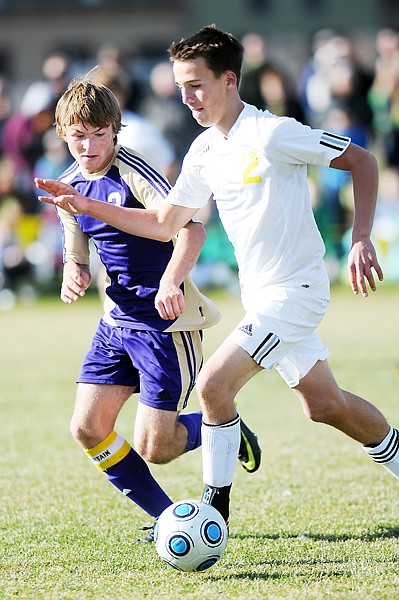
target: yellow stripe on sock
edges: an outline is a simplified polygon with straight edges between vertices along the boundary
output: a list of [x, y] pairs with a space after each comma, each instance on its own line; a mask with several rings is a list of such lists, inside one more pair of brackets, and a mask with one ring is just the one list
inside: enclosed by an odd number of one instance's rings
[[119, 450], [115, 454], [105, 461], [101, 463], [101, 467], [99, 464], [99, 468], [103, 471], [111, 467], [119, 462], [130, 452], [131, 448], [130, 444], [124, 440], [123, 444]]
[[104, 440], [97, 445], [90, 449], [86, 450], [86, 454], [91, 458], [96, 455], [101, 453], [109, 447], [116, 439], [118, 434], [117, 435], [116, 431], [112, 431]]
[[102, 442], [91, 449], [86, 450], [86, 453], [96, 467], [103, 471], [120, 462], [129, 452], [131, 448], [130, 444], [114, 431]]

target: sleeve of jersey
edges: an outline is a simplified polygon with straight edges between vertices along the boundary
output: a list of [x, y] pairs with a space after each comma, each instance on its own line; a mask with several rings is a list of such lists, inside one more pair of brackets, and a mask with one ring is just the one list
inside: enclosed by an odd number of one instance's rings
[[139, 157], [135, 155], [135, 158], [138, 163], [135, 169], [121, 162], [118, 166], [122, 177], [129, 187], [135, 199], [141, 203], [146, 209], [158, 209], [163, 201], [167, 196], [171, 187], [165, 176], [156, 169], [153, 164], [143, 160], [138, 161]]
[[300, 123], [294, 119], [282, 118], [275, 121], [272, 133], [268, 138], [266, 150], [274, 159], [282, 163], [291, 164], [302, 164], [317, 165], [327, 167], [333, 159], [339, 156], [344, 152], [351, 142], [349, 137], [339, 135], [320, 129], [313, 129], [306, 125]]
[[169, 194], [167, 200], [170, 204], [182, 206], [190, 208], [202, 208], [206, 205], [212, 193], [209, 185], [205, 182], [201, 176], [202, 167], [201, 163], [200, 156], [196, 156], [194, 152], [189, 152], [185, 157], [183, 161], [181, 172], [175, 184]]
[[[123, 168], [122, 164], [121, 172], [123, 177], [136, 199], [147, 209], [158, 209], [162, 203], [169, 199], [170, 186], [165, 178], [162, 183], [164, 184], [160, 185], [160, 178], [164, 178], [159, 173], [153, 172], [152, 177], [137, 172]], [[194, 215], [191, 221], [198, 222], [202, 222], [202, 220]]]
[[77, 263], [86, 265], [90, 265], [90, 254], [88, 241], [88, 237], [80, 228], [75, 218], [70, 213], [60, 208], [56, 208], [61, 225], [63, 240], [63, 258], [64, 262], [71, 260]]

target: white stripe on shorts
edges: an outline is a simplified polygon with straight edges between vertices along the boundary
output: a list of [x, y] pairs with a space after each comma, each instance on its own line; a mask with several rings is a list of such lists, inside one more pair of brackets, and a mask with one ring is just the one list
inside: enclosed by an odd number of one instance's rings
[[266, 337], [256, 349], [255, 352], [251, 355], [255, 362], [261, 365], [262, 360], [274, 349], [277, 347], [280, 342], [279, 337], [273, 333], [269, 333]]

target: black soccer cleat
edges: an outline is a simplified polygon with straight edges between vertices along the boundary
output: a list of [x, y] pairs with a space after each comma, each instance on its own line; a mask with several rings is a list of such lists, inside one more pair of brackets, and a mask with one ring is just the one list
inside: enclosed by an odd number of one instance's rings
[[139, 529], [142, 531], [147, 531], [147, 532], [142, 538], [135, 541], [134, 544], [147, 543], [152, 543], [155, 541], [154, 538], [154, 534], [155, 522], [153, 525], [149, 526], [144, 526]]
[[229, 518], [230, 492], [231, 488], [231, 484], [225, 487], [217, 488], [205, 484], [204, 490], [201, 498], [201, 502], [211, 505], [219, 511], [228, 526]]
[[253, 473], [257, 471], [261, 462], [261, 449], [259, 445], [257, 437], [240, 418], [241, 434], [241, 441], [238, 456], [238, 458], [245, 470], [250, 473]]

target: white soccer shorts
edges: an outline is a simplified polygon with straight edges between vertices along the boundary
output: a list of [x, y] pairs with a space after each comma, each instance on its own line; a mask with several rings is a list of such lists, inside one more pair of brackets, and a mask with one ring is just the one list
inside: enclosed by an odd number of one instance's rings
[[228, 337], [242, 348], [266, 371], [277, 370], [289, 387], [295, 387], [299, 382], [319, 360], [324, 360], [328, 357], [329, 351], [322, 343], [316, 330], [320, 323], [327, 309], [329, 302], [328, 292], [322, 295], [308, 288], [274, 288], [273, 292], [261, 306], [259, 312], [251, 311], [246, 312], [244, 317]]

